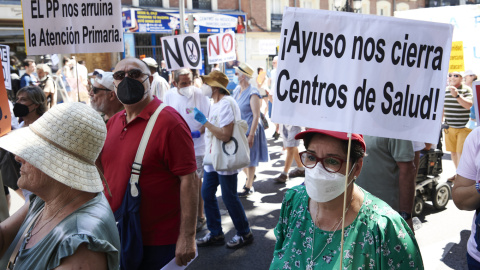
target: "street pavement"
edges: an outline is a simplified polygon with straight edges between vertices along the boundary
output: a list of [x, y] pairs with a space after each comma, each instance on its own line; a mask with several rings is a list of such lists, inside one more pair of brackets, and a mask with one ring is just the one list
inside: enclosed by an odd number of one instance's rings
[[[269, 147], [270, 159], [269, 163], [260, 163], [256, 173], [257, 179], [254, 183], [255, 193], [248, 197], [241, 199], [255, 238], [254, 243], [239, 250], [230, 250], [224, 246], [198, 248], [199, 256], [189, 265], [188, 270], [199, 270], [226, 269], [233, 270], [240, 269], [253, 270], [268, 269], [271, 261], [275, 243], [275, 238], [273, 230], [278, 220], [282, 200], [285, 193], [289, 188], [303, 183], [304, 179], [300, 178], [291, 179], [284, 184], [276, 183], [272, 178], [276, 177], [283, 169], [285, 156], [282, 152], [282, 138], [275, 141], [271, 138], [274, 131], [274, 124], [266, 132]], [[431, 203], [427, 203], [421, 216], [422, 226], [416, 233], [416, 237], [419, 244], [426, 269], [433, 270], [455, 269], [460, 270], [467, 269], [465, 256], [466, 252], [466, 244], [470, 231], [473, 212], [461, 211], [456, 208], [451, 199], [445, 210], [441, 211], [434, 209]], [[443, 165], [444, 171], [441, 176], [443, 182], [455, 173], [454, 165], [450, 158], [450, 154], [446, 153], [443, 158]], [[226, 214], [222, 216], [222, 226], [228, 242], [234, 235], [235, 230], [229, 216]], [[11, 213], [15, 212], [23, 202], [13, 191]], [[238, 177], [238, 191], [243, 187], [246, 178], [242, 171]], [[222, 212], [226, 212], [221, 197], [220, 189], [218, 189], [217, 195]], [[208, 232], [206, 228], [196, 235], [201, 238]], [[305, 148], [301, 144], [300, 151]]]

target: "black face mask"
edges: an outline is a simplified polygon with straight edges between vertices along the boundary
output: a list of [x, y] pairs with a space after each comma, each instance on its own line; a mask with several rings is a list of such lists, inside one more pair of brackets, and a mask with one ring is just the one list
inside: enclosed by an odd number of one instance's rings
[[148, 76], [143, 82], [127, 77], [124, 78], [117, 87], [117, 96], [120, 102], [128, 105], [137, 103], [142, 100], [143, 97], [146, 93], [143, 84], [148, 78]]
[[15, 117], [23, 117], [27, 116], [30, 112], [28, 106], [20, 103], [16, 103], [14, 106], [13, 110]]

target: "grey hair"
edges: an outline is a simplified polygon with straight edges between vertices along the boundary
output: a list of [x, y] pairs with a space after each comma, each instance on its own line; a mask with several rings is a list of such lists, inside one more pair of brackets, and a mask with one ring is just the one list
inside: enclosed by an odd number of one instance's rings
[[44, 71], [44, 72], [49, 74], [50, 76], [52, 73], [51, 68], [46, 64], [40, 64], [35, 67], [38, 69], [40, 69]]
[[193, 80], [193, 75], [190, 69], [184, 68], [177, 70], [174, 73], [174, 80], [177, 84], [179, 81], [179, 77], [183, 75], [189, 75], [190, 79]]

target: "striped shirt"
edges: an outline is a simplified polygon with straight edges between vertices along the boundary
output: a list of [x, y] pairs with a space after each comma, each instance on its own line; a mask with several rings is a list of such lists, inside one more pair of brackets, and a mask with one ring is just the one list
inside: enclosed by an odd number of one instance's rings
[[[452, 96], [449, 89], [447, 87], [446, 92], [444, 106], [445, 117], [445, 121], [450, 127], [455, 128], [464, 128], [468, 122], [470, 118], [470, 109], [466, 109], [459, 103], [457, 99]], [[472, 99], [472, 89], [467, 86], [462, 84], [461, 86], [457, 88], [459, 95], [467, 99]]]

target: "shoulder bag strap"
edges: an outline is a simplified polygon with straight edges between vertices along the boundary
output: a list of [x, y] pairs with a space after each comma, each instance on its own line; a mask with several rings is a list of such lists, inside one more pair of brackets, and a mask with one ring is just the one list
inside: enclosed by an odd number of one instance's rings
[[6, 269], [9, 270], [14, 269], [16, 257], [18, 256], [19, 250], [21, 246], [22, 245], [27, 233], [33, 224], [37, 219], [39, 215], [43, 212], [44, 208], [42, 208], [31, 220], [26, 227], [15, 247], [11, 255]]
[[232, 98], [227, 98], [230, 103], [231, 106], [233, 111], [234, 117], [234, 124], [237, 120], [236, 113], [236, 109], [233, 103], [235, 101], [231, 99], [234, 99]]
[[132, 166], [130, 181], [131, 189], [131, 194], [133, 197], [137, 197], [139, 193], [136, 184], [138, 184], [141, 171], [142, 163], [143, 158], [148, 141], [154, 126], [157, 118], [161, 111], [167, 106], [163, 102], [162, 103], [151, 116], [144, 131], [143, 135], [136, 154], [134, 162]]

